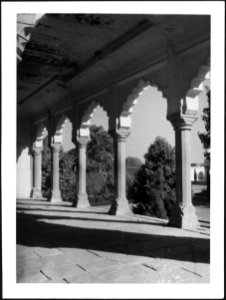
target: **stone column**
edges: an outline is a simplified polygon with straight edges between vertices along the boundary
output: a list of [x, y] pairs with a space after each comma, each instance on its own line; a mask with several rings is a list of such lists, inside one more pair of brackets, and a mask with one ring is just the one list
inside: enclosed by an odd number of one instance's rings
[[170, 226], [189, 229], [193, 229], [197, 228], [198, 224], [198, 219], [196, 215], [194, 206], [192, 204], [191, 182], [190, 173], [191, 159], [190, 142], [190, 136], [192, 125], [197, 118], [193, 115], [175, 115], [168, 118], [172, 123], [174, 127], [175, 132], [176, 164], [176, 194], [177, 202], [173, 213], [169, 222]]
[[109, 213], [113, 215], [117, 214], [117, 215], [131, 212], [128, 201], [126, 197], [126, 140], [130, 133], [130, 131], [121, 129], [116, 131], [116, 133], [114, 137], [115, 149], [115, 178], [116, 192], [116, 196], [113, 202], [112, 203]]
[[86, 191], [86, 150], [89, 139], [88, 137], [78, 137], [77, 139], [78, 153], [78, 160], [79, 158], [78, 167], [78, 182], [77, 201], [77, 206], [75, 207], [80, 208], [89, 207], [90, 205]]
[[207, 187], [207, 194], [209, 198], [208, 200], [210, 200], [210, 161], [209, 157], [207, 158], [206, 158], [204, 163], [205, 173], [205, 180]]
[[61, 191], [60, 193], [59, 182], [59, 156], [61, 148], [61, 144], [59, 143], [55, 143], [51, 145], [52, 147], [52, 189], [51, 202], [62, 202]]
[[42, 155], [43, 147], [33, 147], [33, 164], [34, 168], [33, 173], [33, 187], [31, 195], [31, 197], [37, 199], [41, 199], [42, 197], [41, 185], [42, 179]]

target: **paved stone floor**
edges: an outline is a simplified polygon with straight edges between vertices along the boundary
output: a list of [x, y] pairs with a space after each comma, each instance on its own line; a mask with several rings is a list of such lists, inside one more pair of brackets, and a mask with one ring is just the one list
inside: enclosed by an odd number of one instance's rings
[[[111, 216], [107, 214], [109, 206], [95, 207], [79, 210], [66, 203], [62, 205], [53, 205], [48, 202], [27, 199], [17, 201], [17, 283], [24, 283], [160, 283], [209, 283], [210, 277], [210, 238], [208, 213], [200, 216], [200, 227], [195, 231], [190, 231], [167, 227], [165, 221], [157, 219], [135, 215]], [[198, 209], [198, 215], [202, 210]]]

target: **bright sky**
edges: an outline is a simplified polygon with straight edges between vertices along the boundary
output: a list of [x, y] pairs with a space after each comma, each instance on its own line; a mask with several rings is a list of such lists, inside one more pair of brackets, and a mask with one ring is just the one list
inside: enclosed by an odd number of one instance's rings
[[[212, 134], [211, 139], [211, 278], [210, 283], [204, 286], [197, 284], [194, 288], [183, 283], [175, 289], [175, 285], [152, 285], [152, 294], [163, 298], [169, 294], [179, 298], [185, 294], [190, 298], [215, 298], [222, 299], [224, 295], [224, 194], [224, 124], [224, 97], [225, 75], [224, 69], [225, 61], [225, 3], [221, 1], [171, 1], [167, 2], [155, 1], [142, 1], [126, 2], [116, 6], [114, 1], [96, 3], [96, 2], [75, 1], [67, 2], [39, 2], [10, 2], [4, 1], [1, 6], [2, 10], [2, 73], [2, 108], [2, 175], [2, 220], [3, 294], [3, 298], [29, 298], [32, 293], [39, 298], [46, 297], [63, 297], [70, 298], [76, 297], [80, 298], [96, 296], [104, 297], [109, 291], [109, 285], [94, 286], [77, 285], [75, 294], [79, 296], [74, 296], [74, 287], [68, 288], [56, 284], [53, 289], [46, 285], [39, 289], [39, 285], [18, 285], [15, 278], [16, 274], [16, 219], [15, 215], [16, 207], [16, 187], [16, 170], [15, 166], [16, 150], [16, 120], [16, 92], [16, 62], [15, 57], [16, 37], [16, 13], [33, 13], [60, 12], [69, 13], [73, 12], [86, 13], [131, 13], [196, 14], [211, 14], [211, 88], [213, 101], [211, 107], [212, 118], [211, 129]], [[148, 285], [143, 287], [132, 285], [129, 290], [127, 285], [121, 284], [110, 290], [111, 294], [119, 298], [123, 295], [146, 298], [151, 293]], [[199, 150], [202, 154], [202, 147], [199, 143], [197, 152], [192, 137], [192, 157], [198, 156]], [[136, 112], [145, 100], [137, 104], [133, 118], [133, 133], [138, 130], [134, 120]], [[196, 135], [198, 123], [193, 126], [192, 136]], [[153, 119], [154, 102], [150, 113], [149, 120]], [[150, 124], [148, 134], [151, 142]], [[163, 123], [156, 128], [160, 129]], [[101, 117], [98, 122], [105, 119]], [[142, 123], [146, 122], [142, 117]], [[137, 142], [133, 148], [137, 148]], [[128, 146], [128, 155], [130, 150]], [[145, 153], [147, 149], [142, 151]]]
[[[132, 131], [127, 140], [127, 156], [132, 156], [140, 158], [142, 160], [150, 144], [155, 140], [156, 136], [161, 136], [167, 139], [167, 140], [173, 147], [175, 144], [174, 130], [170, 122], [166, 120], [166, 112], [167, 106], [166, 99], [162, 97], [162, 94], [156, 88], [150, 87], [140, 96], [137, 104], [134, 108], [132, 116]], [[197, 133], [205, 130], [204, 124], [201, 118], [203, 112], [203, 108], [207, 106], [207, 100], [206, 93], [204, 90], [199, 97], [199, 107], [198, 118], [192, 127], [191, 138], [191, 163], [202, 163], [204, 160], [202, 144], [201, 143]], [[98, 108], [95, 112], [92, 120], [92, 124], [101, 125], [107, 130], [108, 128], [108, 118], [102, 108]], [[207, 81], [205, 85], [209, 85]]]
[[[161, 93], [155, 87], [148, 87], [139, 98], [138, 102], [134, 108], [132, 115], [132, 130], [130, 135], [127, 140], [127, 156], [139, 157], [144, 162], [144, 154], [146, 153], [149, 146], [155, 139], [158, 136], [164, 137], [173, 146], [175, 146], [175, 137], [173, 128], [170, 122], [166, 118], [167, 103], [165, 98], [163, 98]], [[198, 118], [193, 125], [191, 133], [191, 163], [204, 163], [204, 152], [200, 140], [198, 136], [198, 132], [203, 132], [205, 129], [201, 116], [203, 113], [203, 108], [208, 106], [207, 102], [206, 91], [204, 90], [199, 96], [199, 107]], [[98, 107], [93, 116], [92, 120], [92, 124], [103, 126], [105, 130], [108, 130], [108, 118], [105, 111], [100, 107]], [[64, 130], [64, 150], [67, 151], [75, 146], [71, 142], [71, 125], [69, 124], [65, 127], [69, 130]], [[209, 86], [209, 80], [204, 83]]]

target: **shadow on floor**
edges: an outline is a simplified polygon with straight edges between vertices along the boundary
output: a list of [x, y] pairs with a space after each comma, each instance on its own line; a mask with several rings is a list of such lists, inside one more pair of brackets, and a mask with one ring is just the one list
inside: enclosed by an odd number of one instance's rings
[[167, 225], [168, 224], [154, 222], [148, 221], [150, 222], [139, 221], [133, 220], [135, 221], [127, 220], [121, 220], [113, 219], [115, 220], [109, 219], [91, 218], [87, 218], [79, 217], [75, 216], [75, 217], [66, 216], [62, 216], [44, 215], [35, 215], [38, 216], [39, 221], [40, 219], [57, 220], [69, 220], [88, 221], [92, 221], [108, 223], [113, 223], [132, 224], [136, 224], [149, 225], [162, 226], [166, 227]]
[[[210, 262], [210, 243], [209, 239], [202, 238], [182, 237], [171, 236], [128, 232], [121, 230], [115, 230], [91, 228], [85, 228], [51, 223], [50, 216], [37, 215], [33, 214], [29, 215], [17, 213], [17, 244], [32, 247], [63, 248], [63, 247], [95, 250], [127, 254], [140, 256], [155, 257], [167, 259], [171, 259], [185, 261], [208, 263]], [[39, 220], [43, 217], [50, 220], [46, 222]]]
[[[24, 203], [23, 206], [19, 207], [18, 205], [17, 209], [19, 210], [28, 211], [34, 211], [32, 210], [39, 211], [55, 212], [66, 213], [76, 213], [93, 214], [108, 215], [107, 208], [105, 213], [105, 211], [101, 212], [102, 211], [94, 211], [96, 210], [91, 211], [81, 210], [77, 210], [77, 209], [72, 207], [70, 210], [62, 209], [58, 209], [61, 207], [59, 206], [58, 205], [56, 210], [55, 208], [56, 206], [53, 207], [53, 209], [51, 209], [51, 203], [48, 208], [32, 207], [24, 207]], [[29, 204], [28, 204], [29, 206], [31, 205]], [[65, 207], [64, 205], [63, 207]], [[67, 207], [68, 209], [68, 206]]]

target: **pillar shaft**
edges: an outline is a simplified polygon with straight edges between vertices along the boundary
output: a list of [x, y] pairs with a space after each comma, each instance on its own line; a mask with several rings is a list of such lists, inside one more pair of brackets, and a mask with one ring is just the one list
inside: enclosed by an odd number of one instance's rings
[[42, 193], [41, 188], [42, 188], [41, 184], [42, 180], [42, 152], [43, 148], [41, 147], [35, 147], [34, 149], [33, 147], [33, 152], [34, 160], [33, 158], [34, 163], [33, 180], [32, 198], [37, 198], [35, 199], [42, 198]]
[[77, 208], [81, 207], [86, 207], [90, 206], [88, 199], [88, 197], [86, 191], [86, 152], [87, 146], [89, 139], [88, 137], [79, 137], [78, 139], [77, 137], [78, 155], [78, 160], [79, 158], [78, 167], [78, 183], [77, 202]]
[[184, 206], [191, 203], [191, 190], [190, 167], [190, 161], [191, 163], [190, 154], [190, 135], [191, 129], [189, 128], [179, 128], [175, 130], [176, 138], [176, 183], [177, 181], [176, 190], [177, 198], [182, 206]]
[[122, 214], [131, 212], [126, 195], [126, 140], [131, 131], [126, 130], [118, 130], [116, 134], [115, 136], [114, 134], [115, 150], [115, 178], [116, 196], [112, 204], [110, 209], [109, 214]]
[[125, 199], [126, 197], [126, 140], [124, 137], [118, 136], [117, 139], [117, 152], [116, 156], [117, 160], [117, 169], [116, 167], [117, 175], [117, 199]]
[[51, 202], [61, 202], [62, 200], [59, 184], [59, 180], [60, 176], [59, 171], [59, 157], [61, 146], [60, 142], [55, 144], [52, 144], [52, 191]]
[[172, 118], [171, 121], [173, 124], [175, 131], [176, 158], [176, 196], [177, 202], [173, 213], [170, 220], [169, 225], [182, 228], [191, 229], [196, 229], [198, 225], [198, 220], [195, 211], [195, 209], [192, 204], [191, 181], [190, 175], [191, 157], [191, 151], [190, 147], [191, 139], [190, 139], [192, 124], [196, 120], [195, 116], [177, 115]]

